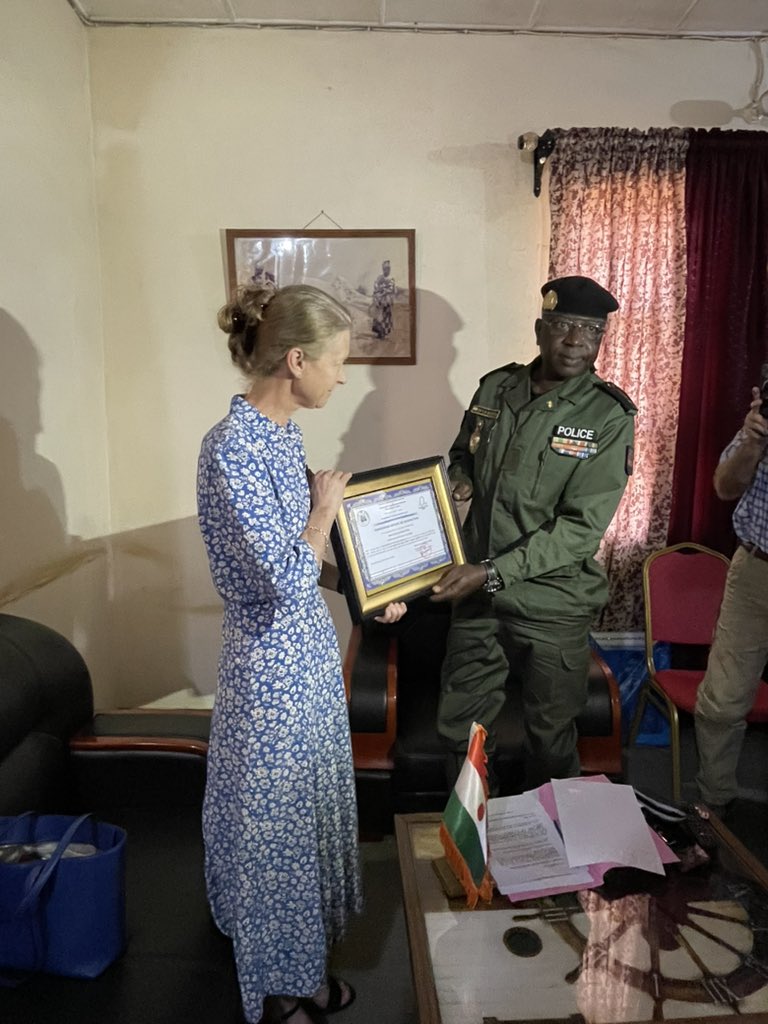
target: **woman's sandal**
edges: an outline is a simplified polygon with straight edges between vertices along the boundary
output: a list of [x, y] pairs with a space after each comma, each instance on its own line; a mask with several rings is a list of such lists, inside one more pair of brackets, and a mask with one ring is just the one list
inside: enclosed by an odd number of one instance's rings
[[329, 991], [328, 1003], [324, 1008], [313, 1000], [309, 1000], [316, 1009], [320, 1011], [322, 1015], [330, 1015], [347, 1009], [353, 1004], [356, 998], [356, 992], [353, 986], [349, 982], [344, 981], [349, 993], [346, 1001], [342, 1002], [343, 994], [343, 990], [339, 979], [329, 974], [326, 981]]
[[296, 1014], [298, 1010], [302, 1008], [300, 999], [296, 1001], [293, 1007], [280, 1015], [277, 1019], [278, 1022], [288, 1021]]
[[338, 978], [329, 975], [326, 983], [329, 989], [328, 1006], [322, 1007], [311, 998], [305, 998], [297, 999], [291, 1008], [276, 1016], [264, 1016], [259, 1024], [265, 1024], [268, 1020], [276, 1024], [283, 1024], [283, 1022], [291, 1022], [297, 1012], [302, 1009], [314, 1024], [327, 1024], [326, 1015], [334, 1014], [350, 1007], [356, 998], [356, 992], [353, 986], [348, 982], [344, 982], [348, 991], [348, 998], [342, 1002], [344, 991]]
[[324, 1012], [310, 999], [297, 999], [294, 1005], [275, 1019], [280, 1024], [291, 1020], [298, 1011], [302, 1010], [312, 1022], [312, 1024], [326, 1024]]

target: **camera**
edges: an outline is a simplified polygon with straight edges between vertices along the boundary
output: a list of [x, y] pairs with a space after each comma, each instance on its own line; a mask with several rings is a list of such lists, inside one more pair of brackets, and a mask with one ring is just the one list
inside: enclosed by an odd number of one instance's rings
[[760, 415], [768, 420], [768, 363], [762, 364], [760, 390], [761, 403], [759, 410]]

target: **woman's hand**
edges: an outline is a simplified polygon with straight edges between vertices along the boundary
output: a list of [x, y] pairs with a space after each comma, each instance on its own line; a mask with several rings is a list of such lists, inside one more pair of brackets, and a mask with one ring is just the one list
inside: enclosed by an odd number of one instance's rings
[[346, 485], [351, 477], [351, 473], [335, 470], [320, 470], [313, 474], [310, 481], [310, 492], [312, 512], [329, 517], [327, 524], [329, 528], [336, 515], [341, 503]]
[[407, 612], [407, 605], [403, 602], [391, 602], [385, 609], [382, 615], [375, 617], [375, 621], [388, 624], [394, 623], [400, 620]]
[[307, 524], [300, 536], [310, 544], [321, 567], [330, 542], [330, 531], [341, 503], [346, 485], [352, 474], [336, 470], [322, 470], [315, 473], [308, 471], [307, 476], [310, 488], [311, 508]]

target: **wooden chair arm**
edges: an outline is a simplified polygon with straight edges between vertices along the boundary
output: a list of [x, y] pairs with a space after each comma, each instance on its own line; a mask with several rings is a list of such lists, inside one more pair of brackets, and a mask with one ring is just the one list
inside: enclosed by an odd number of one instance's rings
[[208, 751], [208, 742], [185, 738], [133, 736], [73, 736], [70, 741], [69, 747], [73, 752], [88, 753], [105, 753], [132, 752], [191, 754], [206, 758]]
[[599, 673], [607, 685], [610, 704], [611, 726], [609, 735], [593, 736], [579, 735], [578, 748], [582, 772], [586, 774], [605, 774], [611, 776], [620, 776], [622, 772], [621, 753], [621, 705], [619, 688], [616, 678], [605, 660], [593, 649], [591, 653], [590, 675]]
[[97, 712], [89, 726], [79, 731], [70, 739], [70, 750], [78, 752], [114, 752], [132, 751], [195, 754], [203, 757], [207, 756], [211, 710], [187, 709], [162, 709], [140, 708], [136, 709], [119, 709]]
[[374, 623], [353, 626], [343, 668], [349, 713], [354, 765], [356, 769], [391, 770], [393, 766], [392, 751], [397, 729], [397, 639], [383, 630], [378, 630]]

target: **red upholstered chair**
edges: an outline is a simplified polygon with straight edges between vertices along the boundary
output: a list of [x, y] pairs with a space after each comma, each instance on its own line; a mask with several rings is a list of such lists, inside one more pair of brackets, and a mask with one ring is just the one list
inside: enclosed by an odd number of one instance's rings
[[[654, 645], [660, 642], [668, 643], [679, 651], [686, 648], [708, 649], [712, 641], [724, 590], [729, 561], [724, 555], [700, 545], [685, 541], [648, 555], [643, 566], [643, 590], [645, 614], [645, 641], [648, 676], [641, 690], [629, 737], [630, 744], [634, 744], [648, 701], [669, 720], [674, 801], [681, 802], [679, 709], [692, 715], [695, 708], [697, 690], [705, 672], [705, 666], [657, 669], [654, 658]], [[760, 685], [748, 722], [768, 722], [768, 686]]]

